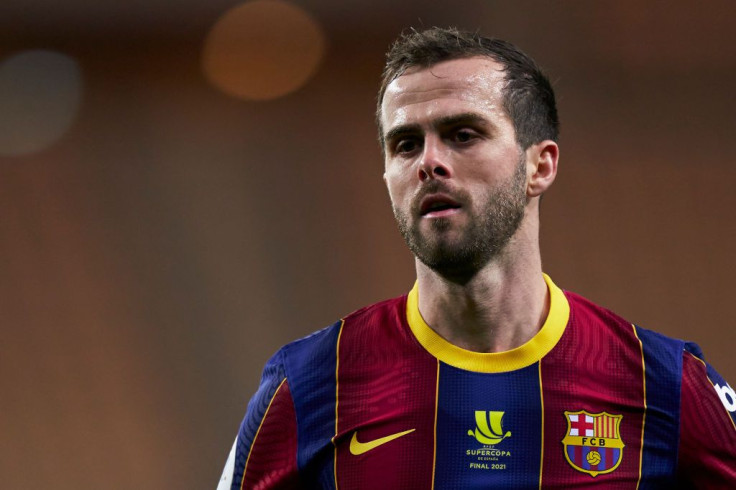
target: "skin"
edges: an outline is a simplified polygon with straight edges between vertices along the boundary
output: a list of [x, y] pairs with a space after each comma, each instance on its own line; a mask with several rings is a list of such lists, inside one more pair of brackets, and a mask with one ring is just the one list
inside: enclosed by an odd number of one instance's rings
[[[549, 311], [549, 295], [542, 273], [539, 239], [539, 199], [556, 177], [559, 149], [555, 142], [546, 139], [521, 150], [516, 140], [515, 130], [502, 105], [503, 70], [501, 65], [486, 56], [441, 62], [427, 69], [410, 69], [388, 85], [381, 107], [381, 120], [385, 145], [385, 181], [397, 219], [413, 230], [417, 240], [428, 249], [461, 250], [471, 239], [488, 210], [499, 196], [515, 196], [521, 198], [522, 216], [498, 249], [463, 264], [429, 265], [418, 256], [415, 260], [419, 290], [419, 309], [427, 324], [448, 341], [462, 348], [478, 352], [501, 352], [523, 345], [539, 331]], [[422, 213], [422, 204], [426, 199], [453, 202], [451, 208]]]

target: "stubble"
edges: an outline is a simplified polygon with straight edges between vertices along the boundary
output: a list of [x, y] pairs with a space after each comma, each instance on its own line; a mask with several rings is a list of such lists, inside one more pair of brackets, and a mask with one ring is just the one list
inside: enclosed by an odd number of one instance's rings
[[[448, 232], [453, 225], [451, 218], [434, 218], [431, 222], [431, 229], [423, 235], [420, 226], [421, 219], [412, 221], [407, 214], [393, 206], [393, 210], [400, 232], [413, 254], [424, 264], [441, 275], [453, 281], [467, 281], [489, 262], [501, 256], [523, 220], [527, 198], [525, 190], [526, 176], [524, 152], [512, 176], [487, 194], [485, 201], [477, 214], [467, 207], [471, 202], [470, 197], [466, 192], [457, 190], [451, 193], [452, 197], [465, 204], [464, 211], [471, 214], [458, 239], [451, 239]], [[428, 182], [415, 199], [416, 204], [424, 194], [447, 191], [446, 186], [442, 180], [435, 179]], [[416, 214], [416, 205], [413, 210]]]

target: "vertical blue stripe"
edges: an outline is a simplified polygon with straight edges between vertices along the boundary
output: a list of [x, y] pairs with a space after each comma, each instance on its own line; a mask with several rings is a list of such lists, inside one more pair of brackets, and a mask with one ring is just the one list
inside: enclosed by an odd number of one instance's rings
[[[538, 363], [517, 371], [502, 373], [479, 373], [462, 370], [440, 362], [440, 371], [437, 425], [437, 440], [443, 442], [437, 445], [435, 480], [435, 488], [460, 488], [465, 489], [484, 488], [537, 488], [539, 484], [539, 467], [541, 455], [541, 404]], [[510, 436], [493, 445], [485, 445], [468, 433], [476, 430], [475, 411], [483, 411], [485, 417], [490, 412], [503, 412], [501, 435], [511, 432]]]
[[587, 470], [591, 470], [591, 466], [588, 462], [588, 456], [590, 452], [590, 447], [585, 446], [583, 447], [582, 456], [582, 467]]
[[297, 441], [298, 445], [297, 462], [302, 483], [307, 488], [334, 489], [334, 447], [331, 440], [334, 435], [335, 425], [337, 340], [342, 322], [337, 322], [331, 326], [293, 343], [287, 345], [284, 349], [285, 370], [294, 402], [298, 427]]
[[655, 488], [664, 488], [673, 484], [672, 477], [675, 473], [679, 440], [680, 398], [683, 350], [684, 342], [635, 326], [637, 335], [642, 342], [645, 369], [646, 401], [647, 408], [644, 424], [644, 439], [642, 459], [642, 475], [640, 489]]

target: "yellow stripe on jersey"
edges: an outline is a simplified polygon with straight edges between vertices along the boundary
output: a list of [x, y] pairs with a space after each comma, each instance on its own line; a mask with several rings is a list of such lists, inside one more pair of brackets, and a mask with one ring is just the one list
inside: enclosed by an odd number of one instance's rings
[[643, 347], [641, 340], [638, 335], [636, 330], [636, 326], [632, 324], [633, 332], [639, 343], [641, 358], [643, 391], [644, 411], [642, 418], [642, 429], [639, 459], [639, 471], [636, 489], [638, 490], [642, 476], [642, 468], [644, 444], [647, 409], [646, 373], [646, 368]]
[[545, 416], [544, 407], [544, 393], [542, 381], [542, 372], [541, 363], [539, 363], [538, 368], [539, 383], [540, 403], [541, 424], [540, 437], [541, 435], [540, 452], [539, 479], [539, 489], [542, 490], [543, 463], [544, 459], [544, 420]]
[[431, 490], [434, 490], [435, 478], [436, 463], [437, 445], [437, 425], [439, 394], [440, 368], [440, 364], [438, 359], [437, 362], [436, 385], [435, 397], [434, 416], [433, 454], [432, 467], [432, 479]]
[[335, 434], [332, 439], [332, 441], [334, 448], [334, 456], [333, 469], [335, 485], [335, 490], [338, 490], [337, 471], [337, 446], [335, 440], [338, 433], [338, 412], [339, 390], [339, 363], [340, 341], [344, 325], [344, 318], [341, 323], [337, 339], [336, 352], [335, 383], [336, 381], [335, 398]]

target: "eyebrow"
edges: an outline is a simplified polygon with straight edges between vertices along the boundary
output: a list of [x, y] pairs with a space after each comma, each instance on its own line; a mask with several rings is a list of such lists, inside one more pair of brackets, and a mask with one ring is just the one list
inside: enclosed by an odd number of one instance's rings
[[[438, 128], [454, 126], [464, 124], [475, 124], [485, 128], [492, 125], [487, 118], [477, 113], [471, 112], [454, 114], [437, 118], [431, 122], [433, 127]], [[421, 125], [417, 124], [406, 124], [397, 126], [388, 131], [384, 137], [384, 141], [390, 141], [406, 134], [414, 134], [420, 132]]]

